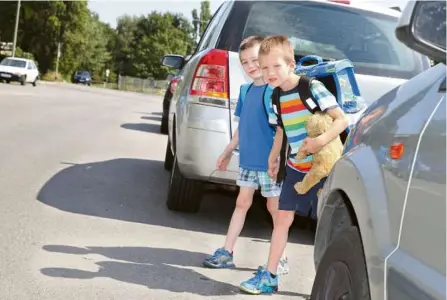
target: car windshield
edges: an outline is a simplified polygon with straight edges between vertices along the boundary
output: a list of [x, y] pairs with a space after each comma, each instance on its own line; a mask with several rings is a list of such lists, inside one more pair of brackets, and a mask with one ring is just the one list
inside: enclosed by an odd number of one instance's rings
[[13, 59], [9, 58], [5, 58], [0, 64], [0, 65], [7, 66], [22, 68], [25, 68], [26, 66], [26, 61]]
[[[247, 6], [244, 8], [233, 8], [233, 14], [239, 15], [238, 19], [246, 20], [244, 24], [239, 25], [242, 32], [241, 40], [252, 35], [287, 35], [294, 47], [297, 59], [307, 55], [317, 55], [327, 59], [350, 59], [354, 65], [356, 73], [379, 76], [402, 78], [410, 78], [420, 73], [428, 67], [428, 60], [400, 43], [395, 35], [395, 29], [398, 23], [398, 18], [391, 16], [354, 8], [347, 6], [329, 5], [325, 3], [307, 2], [302, 1], [294, 2], [241, 1], [234, 6]], [[238, 47], [227, 47], [236, 52]], [[233, 37], [232, 43], [236, 42]]]
[[76, 75], [81, 76], [90, 76], [89, 72], [84, 71], [82, 72], [77, 72]]

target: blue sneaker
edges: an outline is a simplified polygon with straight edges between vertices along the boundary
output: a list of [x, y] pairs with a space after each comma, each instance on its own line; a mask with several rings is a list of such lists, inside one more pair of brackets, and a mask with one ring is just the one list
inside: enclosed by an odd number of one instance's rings
[[213, 268], [232, 268], [234, 267], [233, 258], [233, 254], [222, 248], [218, 248], [214, 253], [214, 254], [207, 257], [205, 259], [202, 264], [206, 267]]
[[278, 275], [274, 279], [269, 272], [265, 270], [261, 270], [256, 273], [254, 277], [248, 280], [241, 283], [240, 289], [244, 292], [255, 295], [264, 294], [271, 294], [278, 291]]

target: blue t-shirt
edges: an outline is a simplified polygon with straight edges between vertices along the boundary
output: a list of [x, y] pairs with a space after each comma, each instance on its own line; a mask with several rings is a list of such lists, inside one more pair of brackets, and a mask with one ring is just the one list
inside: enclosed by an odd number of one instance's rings
[[268, 158], [273, 144], [274, 134], [273, 128], [269, 124], [267, 111], [266, 113], [263, 97], [267, 85], [258, 86], [252, 85], [247, 94], [243, 103], [240, 98], [236, 107], [235, 116], [240, 117], [238, 129], [239, 135], [240, 167], [245, 169], [257, 171], [268, 171]]

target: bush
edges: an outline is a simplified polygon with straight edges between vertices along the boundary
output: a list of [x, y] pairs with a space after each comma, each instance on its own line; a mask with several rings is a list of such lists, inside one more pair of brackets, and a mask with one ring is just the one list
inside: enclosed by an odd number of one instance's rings
[[63, 77], [60, 73], [52, 72], [54, 71], [49, 71], [43, 75], [41, 79], [44, 81], [56, 81], [60, 82], [63, 81]]

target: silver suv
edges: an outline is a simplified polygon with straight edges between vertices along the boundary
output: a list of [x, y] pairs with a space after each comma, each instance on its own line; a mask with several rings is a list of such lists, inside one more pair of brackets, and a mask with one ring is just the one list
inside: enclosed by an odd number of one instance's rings
[[395, 34], [407, 46], [429, 56], [440, 63], [384, 95], [368, 108], [348, 138], [344, 156], [335, 165], [320, 196], [318, 208], [318, 222], [315, 243], [314, 256], [317, 273], [311, 299], [316, 300], [337, 299], [370, 300], [437, 300], [446, 299], [446, 64], [446, 1], [409, 1]]
[[[354, 64], [361, 93], [369, 104], [381, 96], [429, 67], [428, 59], [402, 45], [393, 34], [401, 13], [395, 10], [370, 6], [318, 1], [229, 1], [223, 3], [212, 18], [195, 52], [185, 64], [182, 56], [168, 55], [163, 58], [163, 64], [172, 68], [181, 69], [181, 77], [170, 104], [168, 125], [169, 139], [166, 151], [165, 168], [171, 171], [171, 175], [167, 203], [169, 209], [196, 213], [200, 206], [203, 183], [209, 182], [234, 186], [238, 171], [239, 160], [236, 152], [226, 172], [217, 171], [215, 166], [216, 160], [228, 143], [239, 122], [233, 115], [237, 101], [240, 85], [250, 80], [244, 74], [238, 55], [238, 46], [243, 39], [252, 35], [287, 35], [294, 45], [296, 60], [311, 54], [321, 56], [326, 60], [349, 58]], [[361, 112], [351, 118], [355, 123]]]

